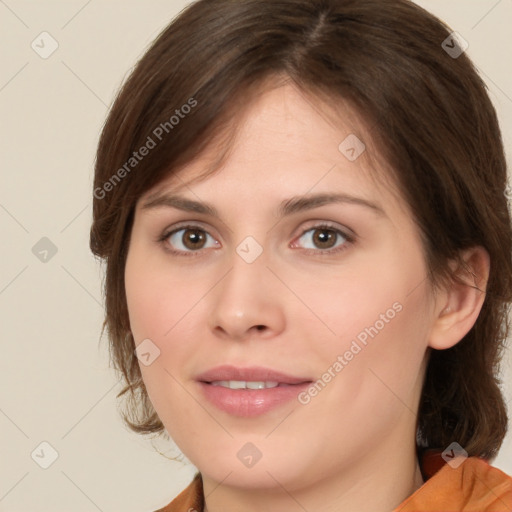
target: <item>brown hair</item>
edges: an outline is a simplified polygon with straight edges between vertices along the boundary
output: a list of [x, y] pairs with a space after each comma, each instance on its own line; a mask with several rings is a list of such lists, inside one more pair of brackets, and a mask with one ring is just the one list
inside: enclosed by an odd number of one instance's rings
[[508, 330], [508, 309], [512, 294], [512, 244], [511, 221], [506, 198], [506, 164], [497, 117], [483, 83], [465, 53], [455, 58], [441, 46], [451, 32], [441, 21], [408, 0], [200, 0], [191, 4], [166, 28], [140, 60], [117, 96], [100, 137], [95, 171], [93, 217], [90, 240], [91, 251], [106, 261], [105, 291], [106, 315], [104, 327], [109, 332], [111, 359], [127, 384], [120, 394], [130, 399], [122, 418], [131, 429], [140, 433], [161, 432], [165, 429], [152, 406], [142, 380], [129, 323], [124, 282], [124, 269], [136, 202], [141, 195], [202, 152], [217, 135], [239, 119], [249, 98], [272, 76], [286, 76], [305, 92], [349, 103], [372, 129], [372, 140], [390, 167], [421, 231], [432, 282], [450, 277], [448, 261], [459, 258], [461, 250], [479, 245], [490, 253], [491, 265], [485, 303], [473, 328], [453, 349], [431, 351], [418, 414], [418, 443], [426, 447], [443, 449], [455, 440], [470, 454], [493, 459], [507, 431], [506, 406], [499, 387], [498, 370]]

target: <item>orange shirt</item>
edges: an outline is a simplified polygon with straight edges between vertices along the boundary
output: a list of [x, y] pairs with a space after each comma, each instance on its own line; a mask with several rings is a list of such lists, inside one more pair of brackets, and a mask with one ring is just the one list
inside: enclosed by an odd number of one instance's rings
[[[397, 507], [394, 512], [512, 512], [512, 478], [497, 468], [491, 466], [483, 459], [476, 457], [468, 457], [462, 464], [454, 468], [444, 462], [438, 451], [429, 451], [421, 459], [421, 468], [425, 483]], [[203, 512], [204, 504], [201, 474], [197, 473], [189, 486], [168, 505], [155, 512]]]

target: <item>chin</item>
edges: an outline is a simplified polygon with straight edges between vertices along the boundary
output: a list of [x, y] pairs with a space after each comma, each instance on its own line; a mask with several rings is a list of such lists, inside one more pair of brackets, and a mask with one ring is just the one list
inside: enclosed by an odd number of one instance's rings
[[236, 451], [231, 450], [228, 455], [224, 453], [211, 454], [207, 460], [197, 460], [194, 464], [203, 476], [226, 485], [247, 489], [268, 490], [284, 487], [288, 489], [306, 484], [307, 474], [311, 475], [311, 465], [305, 464], [305, 458], [296, 450], [296, 457], [292, 458], [277, 450], [273, 450], [273, 454], [266, 456], [262, 454], [261, 458], [251, 466], [245, 466], [237, 457], [238, 447]]

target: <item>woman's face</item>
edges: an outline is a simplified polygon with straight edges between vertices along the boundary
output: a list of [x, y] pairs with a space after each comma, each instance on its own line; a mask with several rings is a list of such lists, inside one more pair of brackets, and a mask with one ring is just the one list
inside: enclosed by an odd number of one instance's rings
[[213, 147], [180, 172], [144, 195], [138, 202], [125, 270], [129, 315], [142, 375], [151, 400], [168, 433], [205, 478], [239, 487], [296, 489], [348, 472], [361, 478], [368, 467], [415, 450], [416, 415], [434, 309], [428, 285], [419, 232], [404, 201], [369, 176], [367, 150], [355, 138], [347, 116], [345, 128], [334, 127], [292, 86], [286, 85], [262, 94], [252, 105], [225, 166], [216, 174], [187, 186], [184, 182], [201, 172], [216, 155]]

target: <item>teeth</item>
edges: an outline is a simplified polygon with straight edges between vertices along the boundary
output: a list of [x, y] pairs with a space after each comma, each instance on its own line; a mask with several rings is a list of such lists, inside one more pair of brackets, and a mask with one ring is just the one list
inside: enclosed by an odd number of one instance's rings
[[232, 389], [260, 389], [273, 388], [278, 386], [279, 382], [267, 381], [212, 381], [211, 385], [224, 387]]

